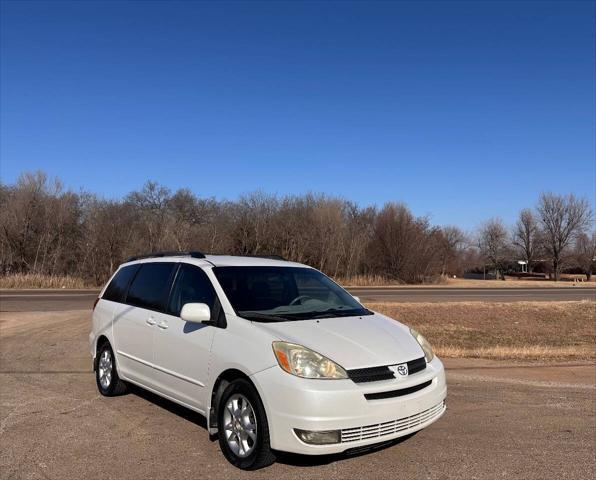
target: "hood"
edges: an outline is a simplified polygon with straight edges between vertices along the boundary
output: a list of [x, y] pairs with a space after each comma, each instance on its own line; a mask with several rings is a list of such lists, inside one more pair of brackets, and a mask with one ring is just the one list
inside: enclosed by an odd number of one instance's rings
[[386, 316], [377, 314], [359, 317], [344, 317], [294, 321], [275, 323], [253, 323], [278, 339], [307, 347], [329, 358], [346, 369], [350, 369], [403, 363], [424, 356], [422, 349], [410, 333], [408, 327]]

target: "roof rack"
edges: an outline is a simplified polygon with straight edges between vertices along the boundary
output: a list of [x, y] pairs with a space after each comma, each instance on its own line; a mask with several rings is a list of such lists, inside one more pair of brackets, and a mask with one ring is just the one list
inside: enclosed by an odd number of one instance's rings
[[287, 260], [283, 257], [279, 255], [271, 254], [261, 254], [263, 255], [257, 254], [242, 254], [240, 255], [232, 255], [234, 256], [249, 257], [256, 258], [260, 258], [285, 261]]
[[237, 257], [262, 258], [267, 259], [286, 261], [288, 260], [280, 255], [272, 254], [223, 254], [217, 253], [213, 254], [213, 253], [209, 255], [227, 255]]
[[197, 251], [165, 251], [161, 252], [156, 252], [145, 254], [133, 256], [125, 260], [125, 263], [137, 260], [149, 258], [153, 258], [171, 256], [189, 256], [193, 258], [205, 258], [205, 254], [201, 252]]

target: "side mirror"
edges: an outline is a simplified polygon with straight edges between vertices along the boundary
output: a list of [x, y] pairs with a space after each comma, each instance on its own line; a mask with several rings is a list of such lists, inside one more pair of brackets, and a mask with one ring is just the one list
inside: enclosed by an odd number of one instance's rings
[[196, 323], [202, 323], [207, 322], [211, 319], [211, 314], [210, 309], [208, 305], [203, 303], [186, 303], [182, 308], [180, 315], [181, 319], [187, 322]]
[[360, 303], [360, 298], [357, 296], [353, 296], [354, 299], [359, 303]]

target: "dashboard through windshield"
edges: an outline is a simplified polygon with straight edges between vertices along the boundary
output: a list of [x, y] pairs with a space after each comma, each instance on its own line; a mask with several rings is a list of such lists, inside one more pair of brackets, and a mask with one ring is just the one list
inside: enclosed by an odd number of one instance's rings
[[347, 292], [319, 271], [313, 269], [299, 267], [235, 266], [233, 267], [214, 267], [213, 271], [237, 315], [255, 321], [267, 322], [368, 315], [373, 314], [361, 305]]

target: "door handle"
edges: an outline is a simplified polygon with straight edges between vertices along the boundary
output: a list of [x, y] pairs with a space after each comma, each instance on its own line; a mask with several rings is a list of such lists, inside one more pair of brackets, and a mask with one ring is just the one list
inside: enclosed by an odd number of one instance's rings
[[162, 329], [166, 329], [168, 328], [168, 324], [165, 322], [161, 322], [157, 324], [158, 328]]
[[151, 326], [152, 326], [156, 325], [156, 321], [151, 317], [149, 317], [146, 321], [146, 323]]

